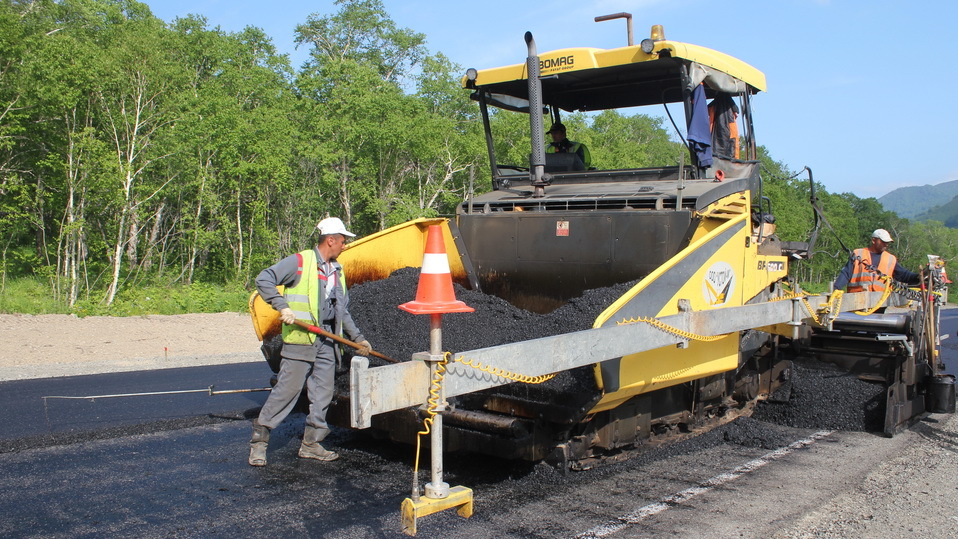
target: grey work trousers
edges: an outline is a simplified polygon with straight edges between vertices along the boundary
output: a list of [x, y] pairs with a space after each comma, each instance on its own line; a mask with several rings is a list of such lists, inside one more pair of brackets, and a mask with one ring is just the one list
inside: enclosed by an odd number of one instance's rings
[[330, 431], [326, 419], [327, 412], [334, 393], [335, 357], [332, 342], [326, 338], [318, 348], [315, 362], [282, 358], [277, 382], [262, 408], [258, 419], [260, 424], [272, 429], [277, 427], [293, 409], [305, 384], [310, 403], [306, 424], [321, 431], [320, 441]]

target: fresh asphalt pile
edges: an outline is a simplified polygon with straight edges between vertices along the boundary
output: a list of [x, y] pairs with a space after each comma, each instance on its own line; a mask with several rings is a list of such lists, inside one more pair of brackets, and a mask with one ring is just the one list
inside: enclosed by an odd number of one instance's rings
[[864, 381], [829, 364], [809, 360], [793, 361], [791, 380], [767, 400], [760, 403], [753, 415], [755, 419], [797, 428], [857, 431], [882, 431], [884, 424], [884, 411], [885, 390], [883, 385]]
[[[597, 316], [617, 298], [627, 291], [634, 283], [620, 285], [590, 291], [548, 314], [538, 314], [518, 308], [498, 297], [454, 285], [457, 299], [474, 308], [474, 312], [442, 315], [442, 348], [454, 353], [589, 329]], [[400, 304], [415, 301], [420, 271], [416, 268], [405, 268], [396, 271], [388, 279], [360, 284], [351, 288], [349, 309], [357, 324], [378, 352], [402, 361], [408, 360], [413, 353], [429, 350], [430, 316], [411, 314], [398, 308]]]
[[[795, 361], [790, 382], [768, 400], [758, 404], [751, 420], [725, 429], [726, 440], [765, 445], [764, 435], [755, 431], [758, 423], [769, 423], [795, 428], [864, 431], [881, 431], [883, 418], [883, 388], [818, 362]], [[518, 308], [498, 297], [455, 286], [456, 298], [474, 308], [476, 312], [447, 314], [442, 317], [442, 348], [455, 354], [475, 349], [589, 329], [598, 315], [632, 286], [632, 282], [604, 288], [589, 290], [551, 313], [539, 314]], [[358, 325], [377, 351], [400, 361], [408, 360], [413, 353], [429, 350], [429, 315], [414, 315], [399, 309], [398, 305], [415, 300], [420, 273], [415, 267], [395, 271], [388, 279], [356, 285], [350, 290], [350, 311]], [[564, 373], [544, 384], [533, 386], [515, 383], [496, 390], [503, 392], [520, 392], [527, 397], [546, 399], [576, 390], [593, 391], [595, 387], [591, 368], [585, 367]], [[373, 365], [384, 362], [371, 357]], [[348, 383], [343, 376], [340, 383]]]
[[[634, 283], [624, 284], [588, 291], [549, 314], [537, 314], [514, 306], [501, 298], [454, 285], [457, 299], [474, 308], [474, 312], [442, 315], [442, 349], [456, 355], [471, 350], [568, 333], [591, 328], [596, 317], [617, 298], [627, 291]], [[360, 284], [351, 289], [349, 310], [357, 324], [378, 352], [401, 361], [409, 360], [413, 353], [429, 351], [430, 315], [412, 315], [397, 306], [416, 299], [419, 277], [418, 268], [405, 268], [396, 271], [388, 279]], [[596, 391], [591, 366], [560, 373], [545, 383], [532, 385], [512, 384], [493, 389], [498, 394], [520, 394], [527, 399], [549, 402], [552, 398], [561, 395], [585, 395]]]

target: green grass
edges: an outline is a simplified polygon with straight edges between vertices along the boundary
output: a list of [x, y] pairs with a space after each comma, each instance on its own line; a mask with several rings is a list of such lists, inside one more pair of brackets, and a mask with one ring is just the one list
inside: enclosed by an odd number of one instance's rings
[[65, 302], [55, 300], [48, 284], [40, 280], [31, 278], [7, 280], [0, 292], [0, 313], [43, 314], [75, 314], [82, 317], [95, 315], [108, 316], [136, 316], [152, 314], [174, 315], [191, 313], [246, 312], [250, 292], [238, 284], [215, 285], [206, 283], [166, 286], [156, 284], [121, 289], [111, 306], [105, 306], [102, 301], [103, 291], [96, 297], [82, 298], [71, 308]]
[[814, 295], [823, 294], [827, 294], [829, 290], [829, 284], [831, 284], [827, 282], [821, 283], [817, 283], [804, 282], [800, 283], [801, 290], [807, 294]]

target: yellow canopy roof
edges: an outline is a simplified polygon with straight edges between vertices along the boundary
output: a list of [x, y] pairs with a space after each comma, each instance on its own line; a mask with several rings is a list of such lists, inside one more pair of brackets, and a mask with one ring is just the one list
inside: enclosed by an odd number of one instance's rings
[[[544, 102], [568, 110], [598, 110], [676, 101], [682, 100], [681, 71], [683, 66], [699, 73], [710, 73], [705, 85], [712, 90], [718, 89], [709, 81], [716, 77], [734, 83], [752, 93], [766, 90], [765, 74], [752, 66], [731, 56], [705, 47], [672, 41], [656, 41], [652, 53], [646, 54], [639, 45], [612, 49], [584, 48], [562, 49], [539, 54]], [[478, 71], [474, 86], [495, 93], [528, 100], [527, 65], [522, 63]], [[472, 87], [465, 77], [462, 87]]]

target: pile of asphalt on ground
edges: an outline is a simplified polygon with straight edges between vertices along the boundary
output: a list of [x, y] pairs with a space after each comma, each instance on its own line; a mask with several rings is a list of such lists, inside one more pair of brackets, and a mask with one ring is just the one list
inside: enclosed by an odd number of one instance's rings
[[[754, 420], [795, 428], [828, 429], [862, 431], [882, 431], [884, 409], [884, 389], [882, 385], [865, 382], [852, 375], [824, 363], [802, 360], [794, 362], [790, 381], [769, 399], [758, 404], [752, 416]], [[455, 355], [461, 352], [588, 329], [600, 313], [636, 283], [630, 282], [609, 287], [589, 290], [551, 313], [539, 314], [521, 309], [498, 297], [454, 285], [457, 299], [474, 308], [474, 312], [442, 315], [442, 349]], [[419, 268], [405, 268], [396, 271], [389, 278], [357, 285], [350, 289], [350, 312], [358, 326], [377, 352], [400, 361], [408, 361], [414, 353], [429, 351], [430, 315], [413, 315], [397, 307], [415, 299], [419, 280]], [[591, 366], [561, 373], [547, 383], [534, 385], [516, 383], [502, 386], [493, 391], [537, 400], [596, 392]], [[750, 420], [725, 430], [728, 441], [774, 445], [777, 439], [765, 441], [755, 422]], [[339, 376], [337, 390], [348, 391], [348, 376]], [[370, 357], [371, 366], [387, 364], [382, 360]]]
[[884, 426], [885, 403], [885, 389], [883, 384], [872, 383], [861, 380], [857, 377], [830, 364], [807, 359], [801, 359], [793, 362], [791, 379], [765, 401], [759, 403], [751, 417], [755, 419], [792, 427], [837, 430], [862, 431], [882, 431]]
[[[632, 286], [634, 282], [606, 288], [590, 290], [549, 314], [538, 314], [518, 308], [498, 297], [454, 285], [455, 297], [476, 311], [466, 313], [454, 313], [442, 315], [442, 346], [445, 351], [459, 352], [572, 332], [590, 328], [595, 319], [603, 310]], [[401, 361], [409, 360], [413, 353], [429, 350], [430, 315], [415, 315], [399, 309], [399, 305], [415, 300], [419, 279], [419, 270], [415, 268], [404, 268], [394, 272], [389, 278], [361, 284], [351, 288], [349, 310], [360, 329], [370, 341], [376, 351]]]
[[[466, 313], [442, 314], [441, 325], [442, 349], [458, 356], [461, 352], [589, 329], [599, 314], [636, 283], [632, 282], [589, 291], [548, 314], [538, 314], [514, 306], [501, 298], [454, 285], [456, 298], [476, 310]], [[357, 285], [351, 288], [349, 310], [355, 322], [376, 351], [399, 361], [408, 361], [414, 353], [429, 351], [431, 315], [413, 315], [397, 307], [402, 304], [415, 300], [420, 276], [418, 268], [404, 268], [394, 272], [389, 278]], [[596, 389], [591, 367], [584, 367], [561, 373], [544, 384], [511, 384], [497, 388], [496, 392], [521, 395], [532, 400], [548, 399], [557, 394], [593, 393]], [[371, 365], [384, 364], [382, 360], [370, 358]]]

